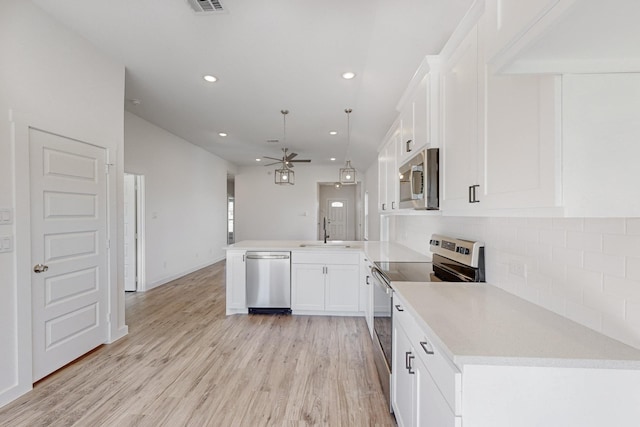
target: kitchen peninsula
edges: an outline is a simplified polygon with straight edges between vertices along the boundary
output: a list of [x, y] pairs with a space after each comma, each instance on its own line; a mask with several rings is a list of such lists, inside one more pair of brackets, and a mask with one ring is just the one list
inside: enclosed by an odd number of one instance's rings
[[[462, 426], [488, 426], [492, 427], [553, 425], [572, 426], [634, 425], [640, 417], [640, 351], [508, 293], [489, 284], [426, 282], [390, 282], [393, 289], [393, 364], [391, 384], [392, 406], [399, 426], [416, 425]], [[374, 290], [368, 279], [370, 264], [376, 261], [419, 262], [430, 261], [430, 257], [393, 242], [337, 242], [277, 241], [244, 241], [227, 247], [227, 314], [247, 313], [244, 297], [245, 274], [244, 261], [247, 251], [287, 251], [291, 253], [292, 290], [292, 314], [365, 316], [368, 323], [373, 321], [372, 294]], [[321, 276], [335, 269], [346, 273], [337, 280], [325, 279], [318, 281], [303, 271], [316, 271]]]

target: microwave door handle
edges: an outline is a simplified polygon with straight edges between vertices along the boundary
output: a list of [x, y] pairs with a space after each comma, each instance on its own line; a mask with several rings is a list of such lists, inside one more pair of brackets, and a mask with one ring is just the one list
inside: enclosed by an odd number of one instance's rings
[[[420, 199], [422, 194], [420, 194], [416, 193], [414, 183], [414, 173], [418, 172], [422, 175], [423, 167], [420, 165], [415, 165], [411, 167], [410, 178], [410, 183], [411, 197], [413, 200]], [[421, 191], [425, 191], [422, 188]], [[424, 179], [423, 176], [422, 179]]]

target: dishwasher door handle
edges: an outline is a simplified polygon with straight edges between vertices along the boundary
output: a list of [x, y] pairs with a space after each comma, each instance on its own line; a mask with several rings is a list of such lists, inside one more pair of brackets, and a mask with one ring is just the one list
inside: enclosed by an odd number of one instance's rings
[[288, 259], [291, 257], [288, 255], [247, 255], [247, 259]]

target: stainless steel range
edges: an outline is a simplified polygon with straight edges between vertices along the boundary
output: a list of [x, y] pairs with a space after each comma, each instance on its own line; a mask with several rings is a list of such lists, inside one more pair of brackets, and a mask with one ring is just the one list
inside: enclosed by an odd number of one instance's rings
[[391, 380], [392, 353], [391, 349], [393, 340], [392, 335], [393, 291], [392, 282], [485, 282], [484, 253], [484, 243], [454, 238], [433, 234], [430, 242], [430, 250], [432, 254], [432, 262], [375, 262], [371, 269], [371, 273], [374, 280], [374, 344], [376, 348], [375, 361], [383, 390], [391, 406], [390, 394]]

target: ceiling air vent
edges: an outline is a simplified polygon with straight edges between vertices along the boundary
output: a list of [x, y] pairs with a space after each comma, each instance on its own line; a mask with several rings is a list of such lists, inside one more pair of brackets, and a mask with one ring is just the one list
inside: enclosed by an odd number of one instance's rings
[[215, 13], [225, 13], [226, 11], [220, 0], [187, 0], [188, 2], [196, 13], [204, 13], [208, 14]]

